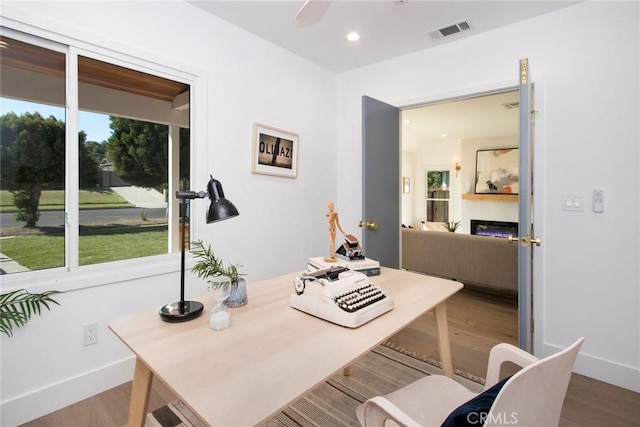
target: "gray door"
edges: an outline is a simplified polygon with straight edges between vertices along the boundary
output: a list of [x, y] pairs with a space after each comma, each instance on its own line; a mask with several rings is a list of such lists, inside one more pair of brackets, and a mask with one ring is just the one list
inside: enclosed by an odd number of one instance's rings
[[362, 246], [366, 257], [378, 261], [383, 266], [399, 269], [400, 239], [400, 125], [400, 112], [398, 108], [364, 95], [362, 101], [362, 136], [363, 140], [362, 181]]
[[518, 253], [518, 310], [519, 314], [518, 323], [518, 333], [519, 347], [529, 352], [533, 352], [532, 337], [533, 332], [532, 327], [533, 323], [532, 314], [533, 310], [532, 303], [532, 268], [533, 244], [541, 245], [539, 239], [535, 237], [532, 219], [532, 202], [533, 190], [532, 186], [533, 178], [532, 174], [534, 114], [533, 89], [529, 67], [528, 59], [520, 59], [520, 67], [519, 90], [520, 94], [519, 103], [520, 120], [519, 139], [520, 156], [519, 161], [519, 230], [518, 240], [519, 244]]

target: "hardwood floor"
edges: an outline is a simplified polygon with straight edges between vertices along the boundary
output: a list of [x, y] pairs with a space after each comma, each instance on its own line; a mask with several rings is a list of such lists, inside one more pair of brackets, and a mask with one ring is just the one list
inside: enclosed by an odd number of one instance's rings
[[[498, 343], [505, 342], [517, 345], [517, 303], [515, 299], [475, 291], [465, 288], [448, 300], [446, 305], [454, 369], [484, 378], [488, 359], [488, 354], [492, 347]], [[420, 355], [439, 360], [435, 320], [433, 313], [428, 312], [389, 340], [399, 346]]]
[[[466, 288], [447, 301], [447, 311], [454, 369], [484, 378], [490, 349], [499, 342], [505, 342], [517, 345], [517, 300], [483, 293]], [[574, 373], [571, 378], [564, 404], [560, 422], [560, 427], [640, 426], [640, 394]], [[390, 339], [407, 350], [439, 360], [435, 330], [435, 317], [429, 312]], [[425, 332], [429, 338], [424, 338]]]
[[[131, 392], [131, 381], [64, 408], [22, 425], [32, 427], [122, 427], [127, 425], [129, 403]], [[154, 379], [148, 407], [150, 412], [157, 409], [176, 399], [175, 395], [161, 382]]]
[[[483, 293], [466, 288], [446, 301], [454, 368], [484, 378], [490, 348], [500, 342], [517, 343], [517, 309], [515, 300]], [[560, 427], [640, 426], [640, 394], [573, 373], [564, 404]], [[71, 426], [120, 427], [126, 425], [131, 386], [129, 382], [25, 424], [29, 427], [48, 427]], [[427, 313], [390, 339], [397, 345], [433, 359], [439, 359], [435, 329], [435, 319], [431, 313]], [[176, 398], [160, 381], [154, 381], [149, 406], [151, 412]]]

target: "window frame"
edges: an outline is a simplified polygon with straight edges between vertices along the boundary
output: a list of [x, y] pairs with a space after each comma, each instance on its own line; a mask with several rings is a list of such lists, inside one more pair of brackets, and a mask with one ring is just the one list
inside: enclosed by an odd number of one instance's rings
[[[424, 167], [423, 175], [424, 189], [424, 205], [423, 205], [425, 221], [429, 221], [428, 216], [428, 202], [431, 201], [435, 202], [438, 201], [447, 201], [448, 217], [448, 221], [451, 221], [451, 213], [453, 212], [454, 204], [453, 189], [454, 191], [454, 178], [452, 165], [428, 165]], [[428, 178], [428, 172], [448, 172], [449, 182], [447, 189], [449, 192], [449, 198], [435, 198], [429, 197]]]
[[[67, 35], [69, 29], [58, 24], [51, 24], [54, 28], [38, 27], [8, 18], [4, 16], [0, 28], [0, 32], [8, 37], [65, 53], [66, 57], [66, 112], [65, 116], [66, 130], [65, 211], [67, 218], [65, 229], [65, 266], [48, 269], [4, 275], [0, 288], [3, 292], [23, 288], [35, 293], [53, 288], [59, 291], [68, 291], [142, 279], [180, 271], [180, 252], [172, 252], [160, 255], [82, 266], [78, 265], [79, 214], [78, 197], [79, 178], [78, 173], [78, 148], [77, 143], [78, 127], [78, 55], [87, 57], [184, 83], [190, 85], [190, 182], [206, 181], [197, 178], [206, 167], [208, 148], [206, 144], [199, 145], [197, 141], [206, 141], [206, 121], [207, 113], [206, 96], [199, 96], [207, 93], [206, 76], [205, 71], [165, 58], [160, 58], [148, 53], [100, 39], [91, 34]], [[204, 238], [206, 206], [196, 203], [191, 207], [190, 234], [194, 239]], [[111, 46], [102, 48], [98, 43]], [[188, 268], [192, 262], [188, 260]]]

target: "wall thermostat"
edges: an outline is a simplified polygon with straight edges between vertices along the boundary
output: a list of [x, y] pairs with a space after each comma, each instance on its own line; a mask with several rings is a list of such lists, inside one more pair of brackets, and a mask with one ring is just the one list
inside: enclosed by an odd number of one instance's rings
[[593, 212], [604, 212], [604, 190], [602, 189], [594, 189], [593, 192]]

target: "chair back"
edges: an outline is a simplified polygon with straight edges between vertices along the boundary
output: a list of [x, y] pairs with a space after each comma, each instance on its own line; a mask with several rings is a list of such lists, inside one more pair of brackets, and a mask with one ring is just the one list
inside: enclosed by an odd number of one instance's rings
[[504, 425], [531, 426], [558, 426], [563, 404], [573, 367], [584, 338], [580, 338], [569, 347], [557, 353], [535, 362], [525, 367], [510, 378], [505, 384], [497, 396], [484, 422], [484, 426]]

